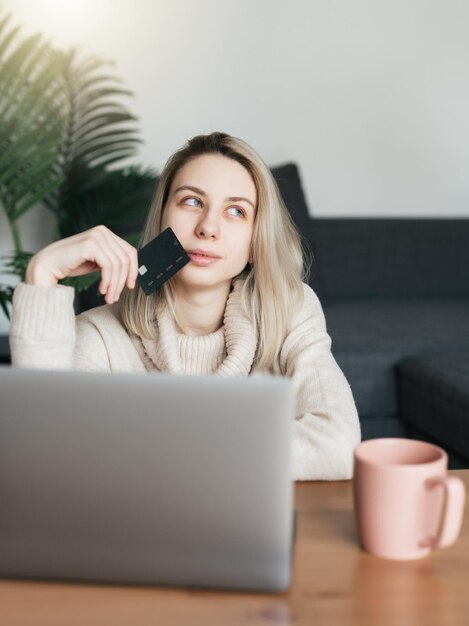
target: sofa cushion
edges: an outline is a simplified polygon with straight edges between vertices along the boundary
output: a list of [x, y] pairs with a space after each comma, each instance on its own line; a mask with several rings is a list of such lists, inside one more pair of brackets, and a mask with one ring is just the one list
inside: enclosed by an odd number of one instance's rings
[[400, 407], [403, 420], [430, 435], [469, 461], [469, 351], [433, 354], [404, 359], [397, 366], [398, 390]]
[[409, 436], [408, 428], [399, 415], [390, 415], [386, 416], [376, 415], [374, 416], [360, 416], [361, 438], [363, 440], [374, 438], [387, 437], [396, 437], [405, 438]]
[[466, 277], [469, 264], [469, 219], [408, 218], [314, 218], [302, 227], [314, 254], [315, 262], [309, 283], [324, 303], [351, 298], [392, 298], [409, 299], [422, 297], [449, 298], [460, 297], [469, 298], [469, 282]]
[[433, 301], [415, 300], [402, 301], [386, 300], [377, 301], [351, 300], [324, 306], [327, 328], [332, 340], [332, 352], [352, 388], [360, 417], [397, 415], [399, 411], [396, 385], [395, 366], [402, 358], [428, 353], [469, 351], [469, 299]]

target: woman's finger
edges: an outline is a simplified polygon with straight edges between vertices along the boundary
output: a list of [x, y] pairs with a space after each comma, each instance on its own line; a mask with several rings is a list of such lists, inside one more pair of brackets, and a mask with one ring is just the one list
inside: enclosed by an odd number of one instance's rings
[[95, 253], [95, 257], [98, 263], [101, 267], [101, 273], [102, 279], [100, 289], [100, 291], [103, 295], [107, 304], [112, 304], [113, 300], [113, 291], [115, 288], [115, 274], [114, 269], [115, 261], [113, 261], [112, 257], [108, 250], [104, 250], [102, 247], [98, 247]]
[[111, 293], [111, 298], [113, 302], [118, 300], [130, 273], [132, 260], [129, 251], [130, 245], [122, 239], [117, 236], [104, 226], [98, 233], [98, 236], [103, 238], [104, 242], [103, 244], [109, 247], [115, 255], [116, 260], [113, 269], [113, 289]]
[[101, 273], [102, 279], [99, 288], [100, 292], [105, 295], [105, 299], [108, 304], [112, 304], [117, 288], [119, 278], [121, 261], [115, 253], [113, 247], [109, 245], [107, 241], [104, 237], [101, 230], [94, 229], [85, 242], [87, 249], [86, 256], [97, 262], [102, 269]]

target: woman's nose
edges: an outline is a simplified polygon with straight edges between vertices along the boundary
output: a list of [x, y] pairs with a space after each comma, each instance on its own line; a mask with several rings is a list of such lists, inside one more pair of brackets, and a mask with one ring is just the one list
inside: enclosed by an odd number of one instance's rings
[[213, 237], [218, 237], [219, 231], [219, 224], [217, 218], [207, 212], [200, 220], [197, 225], [196, 230], [198, 236]]

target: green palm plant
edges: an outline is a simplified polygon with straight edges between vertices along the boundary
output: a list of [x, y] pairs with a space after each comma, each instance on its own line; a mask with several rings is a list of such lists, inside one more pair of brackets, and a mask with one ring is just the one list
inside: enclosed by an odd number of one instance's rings
[[[57, 160], [54, 164], [54, 172], [62, 178], [62, 184], [44, 198], [44, 203], [56, 216], [57, 238], [67, 237], [99, 224], [105, 224], [120, 234], [133, 245], [137, 245], [155, 183], [156, 175], [151, 169], [134, 166], [116, 168], [117, 164], [134, 156], [141, 141], [136, 123], [137, 119], [118, 99], [132, 95], [130, 91], [122, 88], [120, 80], [106, 71], [111, 62], [92, 57], [81, 58], [75, 48], [63, 54], [62, 72], [59, 78], [62, 85], [61, 98], [61, 107], [66, 120]], [[89, 288], [99, 277], [98, 272], [65, 280], [60, 282], [75, 286], [79, 292]]]
[[[17, 221], [43, 197], [59, 187], [62, 179], [60, 173], [53, 169], [61, 133], [61, 118], [56, 99], [59, 92], [56, 77], [60, 62], [50, 45], [39, 35], [33, 35], [18, 43], [19, 28], [10, 26], [11, 15], [7, 15], [0, 20], [0, 207], [5, 213], [18, 257], [13, 260], [13, 273], [23, 264], [28, 262], [30, 255], [23, 253]], [[0, 285], [0, 306], [8, 316], [6, 303], [11, 300], [12, 287]]]
[[[6, 273], [17, 275], [24, 280], [26, 268], [32, 254], [21, 249], [20, 237], [13, 220], [40, 201], [54, 214], [56, 223], [55, 239], [60, 239], [103, 223], [133, 244], [137, 245], [156, 179], [156, 172], [138, 165], [122, 167], [122, 162], [135, 156], [141, 142], [136, 118], [120, 101], [133, 94], [122, 87], [121, 81], [107, 71], [111, 63], [98, 58], [80, 55], [76, 49], [65, 52], [53, 50], [37, 35], [20, 44], [11, 56], [25, 55], [24, 48], [31, 49], [23, 82], [33, 91], [24, 95], [25, 103], [18, 99], [18, 87], [4, 90], [3, 81], [13, 80], [14, 62], [3, 62], [3, 51], [13, 40], [19, 29], [2, 34], [9, 17], [0, 22], [0, 110], [10, 110], [14, 123], [0, 121], [0, 199], [10, 220], [15, 248], [5, 265]], [[65, 279], [60, 283], [72, 285], [80, 292], [88, 290], [100, 278], [96, 272], [89, 275]], [[16, 144], [17, 179], [3, 170], [11, 157], [14, 128], [21, 138]], [[0, 285], [0, 305], [9, 318], [7, 303], [11, 303], [13, 290], [11, 286]], [[21, 113], [30, 102], [37, 106], [24, 125]], [[26, 171], [38, 181], [36, 187], [20, 177]], [[44, 75], [34, 91], [30, 76]], [[28, 165], [31, 160], [28, 150], [35, 156], [34, 166]]]

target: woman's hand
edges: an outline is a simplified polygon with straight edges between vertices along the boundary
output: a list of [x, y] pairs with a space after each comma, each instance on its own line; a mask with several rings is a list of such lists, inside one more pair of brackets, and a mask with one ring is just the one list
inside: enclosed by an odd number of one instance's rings
[[99, 225], [76, 235], [55, 242], [42, 249], [31, 258], [27, 268], [25, 282], [31, 284], [55, 287], [62, 278], [78, 276], [101, 270], [101, 281], [99, 285], [99, 292], [105, 296], [105, 300], [109, 305], [118, 300], [125, 285], [130, 289], [134, 289], [138, 272], [138, 264], [137, 249], [111, 231], [103, 225]]

